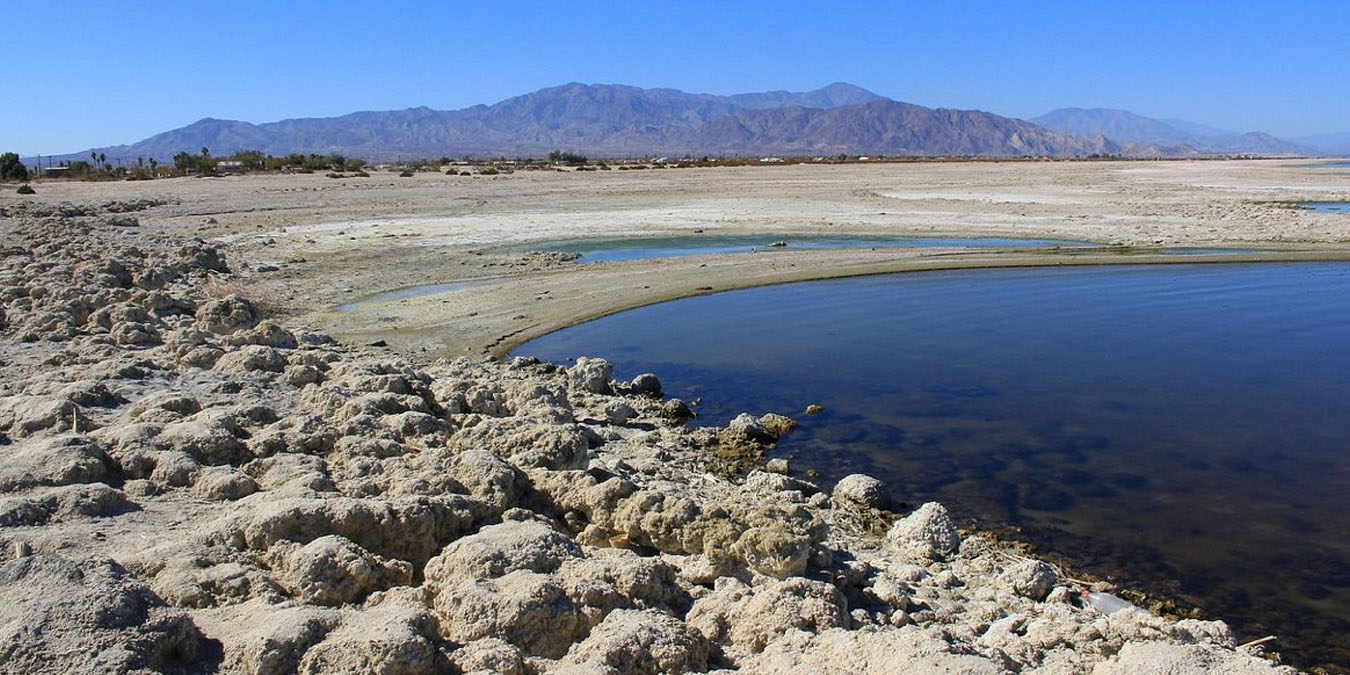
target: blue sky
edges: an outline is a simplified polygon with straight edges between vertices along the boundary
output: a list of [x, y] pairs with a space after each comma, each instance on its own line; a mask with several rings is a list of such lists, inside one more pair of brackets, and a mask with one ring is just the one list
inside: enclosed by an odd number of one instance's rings
[[1024, 118], [1065, 106], [1124, 108], [1154, 117], [1177, 117], [1239, 131], [1259, 129], [1287, 137], [1350, 130], [1350, 1], [1208, 2], [1094, 2], [639, 2], [343, 2], [88, 2], [14, 2], [4, 9], [10, 60], [0, 104], [0, 151], [52, 154], [133, 141], [207, 117], [263, 121], [420, 106], [451, 110], [568, 82], [618, 83], [723, 94], [774, 89], [805, 90], [844, 80], [896, 99], [932, 107], [974, 108]]

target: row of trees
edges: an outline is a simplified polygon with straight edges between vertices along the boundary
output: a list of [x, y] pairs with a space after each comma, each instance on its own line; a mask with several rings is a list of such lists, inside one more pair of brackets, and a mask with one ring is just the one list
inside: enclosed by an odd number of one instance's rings
[[0, 154], [0, 181], [26, 181], [29, 177], [28, 171], [25, 165], [19, 160], [19, 156], [15, 153], [11, 152]]
[[265, 154], [257, 150], [243, 150], [222, 158], [212, 156], [209, 147], [203, 147], [198, 155], [184, 151], [173, 156], [175, 170], [181, 174], [191, 173], [212, 174], [225, 167], [232, 171], [287, 170], [316, 171], [320, 170], [347, 171], [359, 171], [367, 164], [364, 160], [347, 158], [340, 154], [334, 153], [325, 155], [296, 153], [280, 157]]
[[[305, 154], [295, 153], [282, 156], [273, 156], [257, 150], [242, 150], [225, 157], [214, 157], [208, 147], [203, 147], [195, 154], [183, 151], [173, 155], [173, 173], [179, 175], [195, 174], [212, 175], [224, 170], [235, 172], [292, 170], [297, 171], [360, 171], [367, 165], [364, 160], [346, 157], [338, 153], [322, 154]], [[135, 167], [114, 166], [103, 153], [91, 151], [88, 160], [62, 161], [61, 166], [67, 169], [66, 174], [73, 177], [113, 179], [117, 178], [148, 179], [162, 175], [158, 160], [152, 158], [137, 157]], [[27, 180], [30, 176], [28, 170], [15, 153], [4, 153], [0, 158], [0, 181]], [[548, 163], [578, 166], [588, 164], [588, 158], [580, 154], [555, 150], [548, 155]], [[451, 157], [443, 157], [438, 161], [416, 161], [409, 165], [415, 168], [441, 168], [452, 163]], [[472, 159], [466, 155], [462, 160], [467, 162]], [[524, 160], [529, 164], [538, 160]]]

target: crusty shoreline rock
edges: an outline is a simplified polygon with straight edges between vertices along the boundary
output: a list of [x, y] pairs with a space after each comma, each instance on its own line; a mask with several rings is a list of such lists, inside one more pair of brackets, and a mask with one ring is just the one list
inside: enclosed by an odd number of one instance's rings
[[0, 221], [4, 247], [0, 267], [0, 518], [0, 672], [501, 672], [505, 673], [812, 672], [1116, 673], [1148, 668], [1179, 672], [1289, 672], [1241, 650], [1222, 622], [1170, 621], [1133, 608], [1106, 616], [1079, 604], [1048, 564], [1008, 557], [977, 537], [962, 538], [942, 506], [930, 503], [894, 522], [883, 487], [865, 476], [851, 477], [829, 494], [807, 481], [759, 469], [765, 453], [794, 423], [781, 415], [741, 416], [723, 429], [685, 428], [688, 407], [663, 397], [655, 375], [618, 383], [603, 359], [581, 359], [570, 369], [522, 358], [509, 364], [463, 359], [420, 365], [364, 352], [265, 318], [247, 297], [209, 295], [207, 281], [231, 273], [214, 247], [104, 224], [98, 207]]

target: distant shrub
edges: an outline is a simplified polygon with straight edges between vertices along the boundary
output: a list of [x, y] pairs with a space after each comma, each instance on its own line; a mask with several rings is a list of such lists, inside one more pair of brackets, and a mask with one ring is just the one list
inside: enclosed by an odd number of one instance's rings
[[573, 166], [579, 166], [587, 163], [588, 159], [586, 156], [576, 153], [555, 150], [549, 154], [548, 159], [550, 163], [562, 163]]
[[412, 177], [415, 175], [413, 171], [409, 169], [405, 169], [398, 174], [399, 177], [404, 178]]
[[17, 190], [17, 193], [23, 195], [29, 195], [36, 194], [36, 192], [31, 186], [27, 184], [20, 185]]
[[296, 170], [296, 173], [307, 174], [311, 174], [315, 173], [313, 169], [307, 168], [301, 168]]
[[370, 177], [370, 174], [363, 170], [361, 171], [357, 171], [354, 175], [355, 177], [368, 178]]
[[346, 178], [345, 174], [335, 172], [331, 172], [325, 175], [329, 178]]
[[495, 168], [491, 167], [487, 167], [479, 171], [480, 175], [485, 175], [492, 176], [499, 175], [500, 172]]
[[29, 173], [25, 165], [21, 162], [17, 153], [7, 152], [0, 155], [0, 180], [11, 180], [22, 181], [29, 179]]

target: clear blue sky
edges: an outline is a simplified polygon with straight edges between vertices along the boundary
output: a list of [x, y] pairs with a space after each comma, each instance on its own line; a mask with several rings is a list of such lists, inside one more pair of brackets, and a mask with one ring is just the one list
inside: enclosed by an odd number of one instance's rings
[[1350, 131], [1350, 1], [1174, 2], [794, 2], [680, 1], [418, 2], [167, 2], [69, 0], [9, 3], [3, 10], [9, 65], [0, 104], [0, 150], [50, 154], [134, 141], [208, 116], [257, 122], [419, 106], [454, 110], [572, 81], [662, 87], [722, 94], [774, 89], [807, 90], [835, 81], [849, 81], [891, 98], [933, 107], [973, 108], [1024, 118], [1065, 106], [1123, 108], [1154, 117], [1177, 117], [1238, 131], [1261, 130], [1285, 136]]

